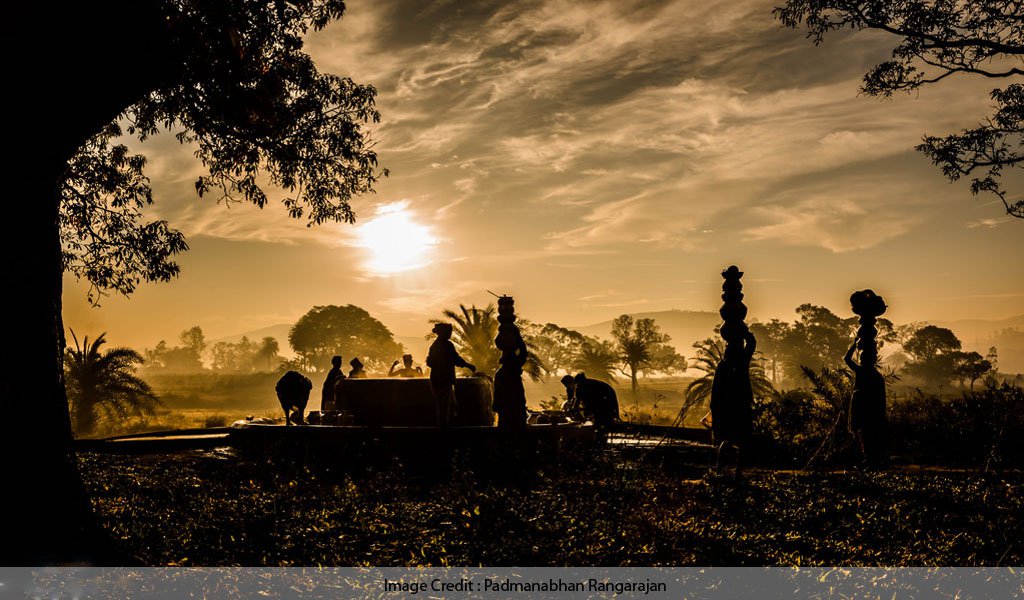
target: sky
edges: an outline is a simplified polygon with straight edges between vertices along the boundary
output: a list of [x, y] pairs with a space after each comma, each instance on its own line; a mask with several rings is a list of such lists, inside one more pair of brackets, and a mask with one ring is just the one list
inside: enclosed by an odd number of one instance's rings
[[316, 304], [357, 304], [403, 336], [422, 336], [443, 308], [494, 300], [487, 291], [515, 295], [518, 312], [531, 320], [578, 327], [629, 312], [718, 309], [722, 270], [733, 263], [741, 266], [751, 318], [794, 318], [793, 308], [810, 301], [849, 317], [849, 293], [870, 287], [885, 297], [896, 322], [1003, 318], [1024, 313], [1023, 221], [1007, 217], [998, 201], [970, 196], [967, 183], [951, 184], [914, 147], [924, 134], [944, 134], [975, 125], [990, 112], [992, 80], [958, 78], [887, 100], [858, 94], [860, 77], [896, 43], [885, 34], [840, 32], [816, 47], [798, 31], [781, 29], [770, 13], [775, 0], [677, 0], [630, 2], [487, 2], [352, 0], [344, 18], [307, 38], [307, 48], [321, 69], [376, 86], [382, 121], [371, 130], [381, 162], [392, 171], [372, 195], [353, 199], [358, 224], [308, 227], [273, 203], [263, 209], [196, 198], [193, 185], [203, 166], [168, 133], [131, 147], [147, 156], [156, 202], [147, 213], [185, 232], [192, 250], [181, 257], [182, 275], [171, 283], [144, 285], [129, 298], [106, 296], [97, 309], [86, 303], [86, 285], [65, 277], [65, 323], [80, 333], [107, 333], [114, 345], [151, 346], [197, 323], [213, 339], [295, 320]]

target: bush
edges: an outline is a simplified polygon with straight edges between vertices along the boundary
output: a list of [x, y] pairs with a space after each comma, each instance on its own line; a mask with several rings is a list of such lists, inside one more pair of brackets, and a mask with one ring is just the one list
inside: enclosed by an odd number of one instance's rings
[[978, 391], [964, 391], [961, 396], [948, 399], [925, 394], [918, 389], [911, 397], [890, 403], [890, 422], [894, 453], [906, 455], [913, 462], [981, 467], [1011, 466], [1018, 467], [1024, 465], [1024, 389], [1004, 383], [998, 387], [993, 385]]

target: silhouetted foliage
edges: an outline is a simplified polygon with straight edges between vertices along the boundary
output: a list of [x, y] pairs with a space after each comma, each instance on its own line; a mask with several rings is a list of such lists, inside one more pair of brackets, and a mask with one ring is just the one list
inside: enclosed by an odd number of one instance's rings
[[264, 336], [260, 342], [256, 350], [256, 359], [260, 361], [261, 367], [265, 361], [266, 371], [272, 371], [274, 366], [274, 362], [279, 360], [279, 353], [280, 347], [277, 339], [270, 336]]
[[[1021, 6], [1016, 0], [969, 0], [961, 2], [917, 0], [788, 0], [784, 6], [774, 9], [775, 16], [791, 29], [806, 26], [809, 38], [819, 45], [828, 33], [843, 29], [884, 31], [900, 39], [889, 59], [874, 66], [863, 78], [862, 91], [867, 94], [888, 97], [897, 92], [911, 92], [954, 75], [969, 74], [998, 79], [1024, 75], [1020, 60], [1024, 52], [1024, 30], [1021, 26]], [[997, 111], [977, 127], [944, 137], [926, 136], [917, 149], [929, 157], [951, 181], [972, 176], [971, 193], [991, 192], [999, 197], [1010, 215], [1024, 219], [1024, 199], [1009, 199], [1000, 181], [1005, 169], [1021, 168], [1024, 157], [1024, 85], [1014, 83], [990, 93]]]
[[[855, 334], [857, 326], [857, 317], [842, 318], [826, 307], [805, 303], [794, 309], [799, 318], [791, 323], [775, 319], [765, 323], [753, 323], [748, 326], [758, 341], [758, 350], [764, 360], [764, 368], [771, 376], [772, 383], [777, 387], [802, 385], [805, 381], [803, 366], [818, 371], [826, 367], [834, 368], [842, 365], [843, 356]], [[877, 321], [878, 336], [877, 341], [879, 348], [883, 348], [886, 342], [894, 342], [898, 340], [897, 329], [890, 320], [882, 318]]]
[[178, 274], [180, 267], [171, 259], [188, 248], [182, 233], [170, 228], [166, 221], [145, 221], [141, 209], [154, 202], [148, 177], [143, 172], [146, 161], [145, 156], [129, 153], [125, 145], [110, 142], [121, 135], [121, 127], [113, 122], [87, 141], [69, 163], [61, 189], [60, 225], [65, 270], [90, 283], [89, 298], [93, 303], [108, 289], [127, 295], [134, 291], [140, 281], [167, 281]]
[[611, 383], [615, 382], [614, 371], [618, 359], [613, 344], [607, 341], [588, 338], [582, 345], [570, 366], [572, 371], [585, 373], [588, 378], [595, 379]]
[[914, 359], [905, 366], [905, 372], [932, 385], [943, 385], [951, 381], [955, 376], [955, 367], [960, 354], [961, 342], [950, 329], [927, 325], [910, 334], [903, 344], [903, 349]]
[[303, 35], [341, 17], [345, 4], [339, 0], [320, 0], [298, 3], [254, 3], [243, 0], [230, 0], [213, 5], [185, 0], [170, 0], [164, 3], [171, 42], [180, 58], [180, 72], [125, 109], [118, 119], [91, 138], [70, 161], [62, 192], [61, 224], [66, 268], [90, 283], [94, 291], [114, 290], [129, 295], [140, 281], [165, 281], [178, 274], [179, 267], [171, 258], [188, 248], [182, 235], [162, 221], [144, 222], [140, 209], [153, 201], [143, 156], [129, 154], [125, 145], [113, 143], [124, 132], [143, 141], [163, 131], [173, 131], [178, 141], [191, 147], [208, 172], [197, 179], [194, 187], [200, 197], [212, 194], [218, 202], [247, 201], [262, 208], [271, 200], [264, 189], [267, 184], [285, 191], [281, 201], [290, 217], [307, 217], [311, 225], [332, 221], [355, 222], [349, 199], [369, 191], [387, 171], [378, 169], [376, 154], [363, 127], [381, 117], [374, 107], [375, 89], [335, 75], [320, 73], [303, 48]]
[[792, 328], [790, 324], [777, 319], [773, 319], [766, 323], [751, 323], [748, 327], [757, 340], [758, 350], [764, 357], [766, 362], [766, 371], [770, 372], [772, 384], [778, 387], [783, 376], [782, 370], [787, 350], [785, 343]]
[[910, 397], [893, 402], [890, 411], [890, 421], [895, 451], [911, 461], [929, 464], [945, 464], [969, 466], [986, 469], [996, 467], [1018, 467], [1024, 463], [1024, 388], [1004, 383], [998, 386], [987, 386], [977, 391], [969, 391], [943, 398], [918, 391]]
[[544, 365], [546, 375], [556, 375], [562, 372], [567, 373], [573, 369], [573, 365], [585, 344], [594, 339], [577, 331], [562, 327], [552, 323], [548, 323], [542, 326], [522, 327], [524, 335], [531, 337], [534, 343], [534, 350]]
[[669, 344], [671, 337], [661, 332], [657, 324], [650, 318], [635, 319], [629, 315], [621, 315], [612, 322], [612, 336], [615, 341], [615, 348], [620, 362], [623, 366], [620, 370], [630, 377], [632, 390], [635, 394], [639, 388], [637, 374], [641, 371], [658, 371], [669, 373], [686, 368], [685, 360]]
[[200, 357], [207, 347], [205, 336], [201, 328], [198, 325], [182, 332], [179, 336], [183, 346], [187, 350], [195, 356]]
[[145, 359], [145, 368], [148, 371], [193, 372], [202, 370], [201, 354], [206, 348], [205, 336], [199, 326], [194, 326], [182, 332], [179, 337], [183, 346], [170, 347], [165, 340], [161, 340], [153, 349], [144, 349]]
[[148, 384], [135, 375], [136, 368], [145, 361], [138, 352], [129, 348], [117, 347], [102, 352], [101, 348], [106, 342], [104, 332], [90, 342], [87, 336], [80, 343], [72, 330], [75, 346], [66, 348], [64, 361], [69, 403], [75, 431], [79, 436], [91, 433], [102, 418], [110, 421], [123, 420], [127, 417], [154, 413], [159, 401]]
[[991, 371], [993, 367], [992, 363], [977, 352], [972, 351], [970, 352], [961, 352], [957, 353], [954, 360], [953, 373], [956, 378], [960, 380], [962, 386], [964, 380], [970, 381], [970, 387], [973, 391], [975, 382]]
[[289, 332], [289, 343], [305, 364], [305, 370], [313, 372], [328, 370], [332, 355], [342, 355], [346, 361], [356, 356], [366, 364], [367, 370], [385, 372], [393, 357], [403, 353], [403, 347], [395, 341], [389, 329], [363, 309], [353, 305], [341, 306], [330, 305], [314, 307], [299, 319]]
[[272, 371], [273, 367], [272, 360], [276, 358], [279, 346], [277, 340], [272, 337], [266, 337], [258, 344], [244, 336], [237, 342], [217, 342], [210, 350], [210, 357], [211, 367], [214, 371], [239, 373], [261, 371], [259, 370]]

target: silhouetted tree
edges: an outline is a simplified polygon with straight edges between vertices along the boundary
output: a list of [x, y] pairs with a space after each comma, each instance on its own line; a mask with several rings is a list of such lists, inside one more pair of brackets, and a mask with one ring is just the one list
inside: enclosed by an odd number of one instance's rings
[[148, 384], [135, 375], [136, 367], [145, 361], [137, 351], [123, 347], [112, 348], [103, 353], [100, 349], [106, 343], [105, 332], [90, 342], [86, 336], [80, 344], [72, 331], [75, 347], [66, 349], [64, 363], [68, 394], [76, 434], [83, 435], [93, 432], [101, 416], [111, 421], [124, 419], [130, 416], [153, 414], [159, 401]]
[[950, 381], [955, 375], [954, 370], [961, 346], [961, 342], [951, 330], [927, 324], [910, 335], [903, 345], [904, 350], [914, 359], [904, 367], [906, 372], [935, 385], [941, 385]]
[[840, 365], [856, 322], [852, 319], [843, 319], [825, 307], [804, 303], [795, 310], [799, 318], [789, 327], [785, 328], [781, 344], [784, 357], [781, 368], [789, 382], [801, 381], [803, 376], [802, 367], [806, 366], [819, 371], [823, 366]]
[[200, 357], [206, 346], [205, 336], [199, 326], [194, 326], [178, 335], [183, 346], [169, 347], [163, 339], [152, 349], [145, 349], [144, 352], [146, 361], [145, 366], [146, 370], [156, 370], [172, 372], [191, 372], [200, 371], [204, 368]]
[[272, 361], [279, 356], [279, 343], [276, 338], [269, 336], [265, 336], [261, 341], [257, 349], [257, 358], [261, 361], [261, 365], [265, 361], [267, 371], [273, 371]]
[[585, 373], [588, 378], [613, 383], [615, 379], [613, 371], [618, 360], [614, 347], [610, 342], [595, 340], [591, 338], [583, 344], [570, 366], [570, 370]]
[[570, 371], [585, 346], [595, 340], [577, 331], [565, 328], [552, 323], [548, 323], [540, 327], [520, 327], [525, 337], [528, 335], [533, 342], [533, 350], [544, 365], [546, 374], [551, 375]]
[[[321, 74], [303, 50], [302, 36], [340, 17], [345, 7], [341, 0], [200, 3], [192, 0], [108, 0], [92, 3], [69, 3], [51, 10], [35, 3], [12, 4], [7, 19], [23, 25], [12, 31], [13, 48], [37, 49], [34, 37], [42, 30], [50, 42], [46, 52], [29, 51], [11, 66], [20, 93], [10, 95], [10, 114], [24, 126], [11, 133], [7, 142], [27, 149], [9, 158], [11, 195], [22, 199], [5, 214], [3, 239], [17, 242], [17, 256], [32, 258], [5, 262], [5, 281], [18, 281], [20, 291], [8, 298], [8, 309], [19, 316], [11, 332], [20, 342], [17, 359], [25, 368], [21, 376], [2, 387], [4, 414], [19, 424], [18, 439], [4, 440], [18, 449], [13, 481], [34, 478], [37, 482], [8, 497], [19, 517], [2, 550], [20, 562], [80, 561], [95, 558], [102, 541], [80, 482], [72, 450], [70, 421], [62, 368], [64, 344], [61, 311], [62, 272], [66, 266], [62, 234], [63, 191], [70, 161], [92, 136], [114, 121], [127, 124], [126, 133], [144, 138], [173, 127], [181, 140], [191, 143], [209, 172], [196, 185], [202, 194], [217, 189], [226, 196], [264, 205], [268, 200], [259, 187], [268, 182], [286, 190], [285, 208], [292, 217], [307, 215], [312, 222], [353, 219], [348, 198], [371, 189], [381, 172], [361, 124], [379, 118], [373, 107], [374, 89], [344, 78]], [[142, 264], [123, 253], [104, 267], [79, 271], [95, 286], [119, 289], [118, 281], [172, 276], [174, 267]], [[175, 236], [158, 232], [149, 249], [133, 256], [161, 260], [160, 247], [173, 255]], [[75, 99], [53, 112], [53, 98]], [[4, 363], [14, 364], [15, 355], [5, 354]]]
[[201, 328], [197, 325], [181, 333], [180, 337], [183, 347], [194, 355], [198, 359], [206, 349], [207, 345], [204, 334]]
[[[496, 308], [492, 303], [483, 308], [460, 304], [458, 311], [447, 309], [442, 311], [443, 319], [430, 319], [430, 323], [450, 322], [453, 326], [452, 341], [461, 356], [476, 367], [477, 371], [493, 377], [498, 367], [501, 354], [495, 344], [499, 324]], [[527, 320], [520, 319], [516, 322], [520, 327], [527, 349], [527, 356], [523, 371], [534, 381], [540, 380], [545, 370], [545, 366], [538, 355], [531, 334], [533, 327]]]
[[773, 319], [766, 323], [751, 323], [749, 328], [756, 338], [758, 351], [764, 356], [767, 362], [767, 370], [771, 372], [771, 379], [773, 386], [778, 387], [782, 368], [782, 364], [786, 357], [786, 349], [785, 342], [792, 329], [791, 325], [778, 319]]
[[330, 305], [315, 307], [301, 317], [289, 332], [289, 343], [305, 363], [306, 369], [310, 371], [324, 371], [329, 368], [331, 356], [340, 355], [347, 361], [354, 356], [364, 361], [369, 370], [385, 371], [395, 356], [400, 356], [404, 351], [402, 345], [396, 342], [388, 328], [362, 308], [353, 305], [341, 306]]
[[261, 363], [257, 345], [244, 335], [240, 340], [234, 343], [221, 341], [214, 344], [210, 351], [211, 367], [214, 371], [229, 372], [250, 372], [256, 370]]
[[[790, 0], [774, 11], [783, 24], [792, 28], [807, 27], [809, 38], [819, 45], [829, 32], [845, 29], [884, 31], [899, 39], [889, 59], [874, 66], [863, 78], [862, 93], [887, 97], [897, 92], [911, 92], [954, 75], [965, 74], [1001, 79], [1024, 76], [1020, 58], [1024, 55], [1024, 30], [1021, 26], [1021, 5], [1014, 0], [967, 0], [962, 2], [921, 0]], [[1024, 219], [1024, 200], [1008, 198], [1000, 180], [1005, 170], [1024, 167], [1024, 85], [1012, 82], [1007, 87], [990, 92], [997, 111], [977, 127], [943, 137], [926, 136], [917, 149], [929, 157], [951, 181], [972, 176], [971, 193], [991, 192], [1002, 201], [1008, 214]]]
[[615, 348], [620, 361], [626, 367], [621, 371], [630, 377], [633, 393], [637, 392], [639, 388], [637, 373], [643, 370], [663, 370], [669, 372], [678, 369], [683, 359], [668, 344], [672, 338], [667, 334], [661, 333], [657, 324], [650, 318], [635, 319], [629, 315], [621, 315], [612, 322], [612, 336], [615, 341]]
[[992, 363], [977, 352], [973, 351], [969, 352], [961, 352], [957, 353], [954, 359], [953, 371], [955, 376], [962, 381], [965, 379], [970, 381], [970, 388], [973, 392], [974, 385], [976, 381], [992, 370]]

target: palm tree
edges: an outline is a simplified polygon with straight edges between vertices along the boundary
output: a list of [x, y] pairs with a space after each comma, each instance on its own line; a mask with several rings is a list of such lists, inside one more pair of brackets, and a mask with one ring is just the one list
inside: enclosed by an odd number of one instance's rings
[[[704, 375], [690, 383], [686, 390], [684, 403], [680, 411], [680, 416], [684, 416], [688, 410], [695, 406], [709, 404], [715, 372], [724, 355], [724, 345], [722, 341], [711, 338], [707, 338], [692, 344], [696, 351], [690, 367], [702, 371]], [[756, 400], [761, 400], [774, 396], [776, 391], [766, 373], [764, 366], [764, 361], [760, 353], [756, 353], [750, 365], [750, 378], [753, 395]]]
[[92, 432], [101, 416], [109, 420], [122, 419], [134, 415], [153, 414], [160, 401], [147, 383], [135, 375], [136, 368], [145, 361], [137, 351], [119, 346], [102, 353], [99, 348], [106, 343], [104, 332], [90, 343], [87, 337], [80, 343], [72, 330], [75, 347], [66, 349], [64, 359], [67, 392], [76, 434], [81, 435]]
[[268, 372], [272, 370], [272, 360], [278, 356], [280, 348], [279, 343], [274, 337], [266, 336], [261, 341], [256, 353], [257, 358], [266, 360]]
[[[453, 324], [452, 341], [462, 356], [476, 367], [478, 371], [493, 376], [497, 370], [501, 353], [494, 344], [494, 340], [497, 335], [499, 325], [496, 308], [492, 303], [481, 309], [474, 305], [467, 307], [460, 303], [458, 312], [447, 308], [442, 313], [444, 319], [432, 319], [431, 323], [449, 322]], [[526, 363], [523, 370], [535, 381], [541, 378], [544, 366], [535, 351], [530, 339], [524, 337], [528, 350]], [[521, 331], [525, 331], [527, 323], [520, 319]]]
[[587, 377], [613, 383], [615, 379], [613, 374], [618, 358], [608, 342], [599, 342], [595, 341], [584, 343], [571, 365], [573, 370], [585, 373]]

